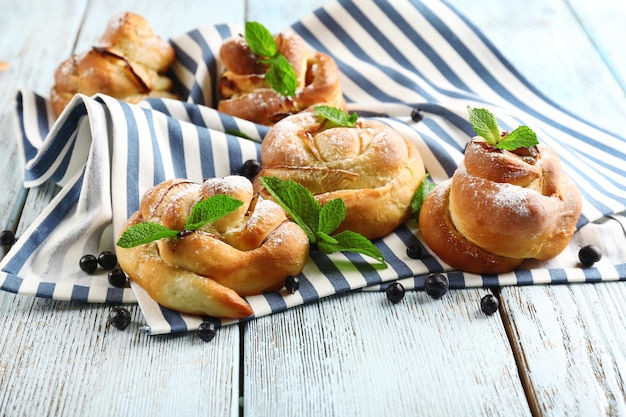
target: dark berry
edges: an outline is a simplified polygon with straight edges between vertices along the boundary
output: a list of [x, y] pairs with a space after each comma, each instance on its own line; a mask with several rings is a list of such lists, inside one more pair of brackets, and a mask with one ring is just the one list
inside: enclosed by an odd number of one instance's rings
[[4, 246], [12, 245], [15, 241], [15, 237], [14, 233], [10, 230], [4, 230], [0, 232], [0, 244]]
[[298, 277], [296, 276], [288, 276], [285, 280], [285, 286], [286, 290], [292, 294], [296, 292], [299, 289], [300, 285], [300, 281]]
[[420, 259], [423, 254], [422, 246], [416, 243], [409, 246], [408, 245], [406, 252], [408, 257], [414, 259]]
[[396, 304], [400, 302], [404, 298], [405, 294], [405, 289], [403, 285], [398, 282], [394, 282], [389, 285], [386, 289], [386, 295], [388, 299], [391, 303]]
[[488, 294], [481, 298], [481, 310], [487, 315], [491, 315], [498, 311], [499, 306], [499, 302], [497, 297], [492, 294]]
[[600, 250], [597, 246], [593, 245], [588, 245], [581, 248], [578, 255], [580, 262], [585, 266], [589, 267], [600, 260], [602, 256]]
[[108, 318], [108, 322], [114, 327], [118, 329], [123, 330], [127, 328], [131, 321], [131, 313], [127, 309], [120, 307], [114, 307], [110, 312]]
[[118, 288], [121, 288], [125, 286], [127, 280], [127, 276], [126, 275], [121, 268], [112, 268], [108, 273], [108, 280], [111, 285]]
[[216, 336], [217, 330], [217, 326], [211, 321], [203, 321], [199, 326], [197, 331], [198, 337], [205, 342], [209, 342]]
[[413, 122], [420, 122], [422, 119], [423, 121], [424, 114], [422, 110], [418, 108], [414, 109], [413, 109], [411, 113], [411, 118]]
[[241, 169], [241, 175], [251, 180], [257, 175], [261, 168], [261, 165], [259, 161], [251, 159], [252, 160], [249, 160], [245, 161]]
[[93, 255], [87, 254], [89, 255], [84, 255], [79, 262], [80, 269], [87, 273], [92, 273], [97, 269], [98, 265], [98, 259]]
[[435, 299], [441, 298], [449, 289], [449, 282], [446, 276], [440, 273], [436, 273], [427, 277], [424, 283], [424, 289], [428, 295]]
[[117, 263], [117, 259], [116, 254], [110, 251], [104, 251], [98, 255], [98, 263], [103, 269], [110, 270], [116, 267]]

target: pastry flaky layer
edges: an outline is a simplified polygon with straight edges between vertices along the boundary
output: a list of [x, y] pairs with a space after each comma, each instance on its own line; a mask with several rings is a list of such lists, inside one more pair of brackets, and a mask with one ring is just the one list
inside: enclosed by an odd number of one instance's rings
[[261, 61], [261, 57], [252, 53], [244, 37], [240, 35], [225, 40], [220, 50], [220, 57], [225, 69], [218, 83], [220, 95], [217, 109], [222, 112], [261, 124], [269, 126], [287, 115], [297, 113], [315, 105], [321, 104], [346, 110], [346, 105], [340, 82], [340, 74], [335, 62], [330, 56], [309, 49], [302, 38], [294, 32], [288, 31], [275, 36], [278, 52], [284, 55], [295, 71], [297, 79], [296, 93], [294, 97], [285, 97], [271, 88], [264, 79], [269, 66]]
[[425, 177], [424, 164], [418, 149], [386, 124], [373, 120], [359, 119], [354, 127], [325, 127], [324, 119], [309, 111], [287, 117], [275, 124], [263, 139], [261, 154], [262, 167], [254, 182], [255, 190], [262, 191], [260, 178], [273, 176], [298, 182], [311, 191], [322, 205], [333, 199], [342, 198], [346, 207], [346, 217], [337, 231], [352, 230], [370, 239], [384, 237], [410, 218], [410, 205], [413, 195]]
[[81, 93], [90, 96], [101, 93], [129, 102], [135, 103], [148, 97], [164, 97], [175, 98], [173, 81], [164, 74], [175, 60], [175, 52], [171, 45], [157, 36], [146, 19], [134, 13], [125, 12], [113, 16], [109, 21], [104, 32], [97, 45], [85, 52], [73, 55], [59, 65], [54, 75], [54, 84], [51, 90], [50, 99], [55, 114], [59, 115], [76, 93]]
[[555, 257], [567, 246], [576, 229], [576, 225], [582, 209], [581, 193], [571, 179], [562, 172], [558, 155], [550, 148], [541, 144], [517, 153], [498, 149], [489, 145], [481, 137], [475, 137], [467, 144], [464, 160], [459, 166], [451, 179], [440, 184], [427, 197], [420, 211], [419, 224], [423, 238], [430, 248], [446, 263], [456, 268], [472, 273], [497, 273], [506, 272], [516, 268], [527, 258], [546, 260]]
[[122, 231], [139, 222], [154, 222], [175, 230], [183, 231], [192, 208], [198, 201], [220, 194], [226, 194], [244, 203], [236, 211], [195, 231], [186, 232], [177, 237], [162, 239], [128, 249], [117, 247], [118, 262], [124, 271], [161, 305], [185, 313], [226, 318], [245, 318], [253, 313], [243, 297], [282, 289], [286, 277], [300, 274], [309, 256], [309, 239], [300, 227], [288, 220], [282, 207], [253, 193], [252, 184], [246, 177], [230, 176], [205, 180], [202, 184], [180, 179], [168, 180], [147, 191], [142, 198], [139, 210], [132, 215]]

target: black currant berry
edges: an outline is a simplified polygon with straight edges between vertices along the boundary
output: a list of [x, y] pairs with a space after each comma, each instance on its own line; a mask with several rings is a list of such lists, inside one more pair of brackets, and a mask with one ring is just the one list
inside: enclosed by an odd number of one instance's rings
[[423, 121], [424, 114], [422, 110], [418, 108], [414, 109], [413, 109], [411, 113], [411, 118], [413, 122], [420, 122], [422, 119]]
[[497, 298], [493, 294], [489, 294], [481, 297], [481, 310], [487, 315], [491, 315], [498, 311], [499, 306], [499, 302]]
[[216, 335], [217, 331], [217, 327], [214, 322], [208, 321], [204, 321], [199, 325], [197, 333], [199, 338], [205, 342], [210, 342]]
[[114, 307], [110, 312], [108, 317], [108, 321], [110, 325], [118, 329], [123, 330], [127, 328], [131, 321], [131, 316], [130, 312], [126, 309], [121, 307]]
[[581, 248], [578, 255], [580, 261], [584, 266], [589, 267], [600, 260], [602, 256], [600, 250], [597, 246], [593, 245], [588, 245]]
[[122, 288], [125, 286], [127, 279], [126, 275], [121, 268], [112, 268], [108, 273], [108, 280], [111, 285], [118, 288]]
[[257, 175], [261, 168], [261, 165], [259, 161], [251, 159], [252, 160], [249, 160], [245, 161], [241, 169], [241, 175], [251, 180]]
[[110, 251], [104, 251], [99, 254], [98, 259], [98, 263], [102, 268], [106, 270], [110, 270], [116, 267], [117, 263], [117, 259], [116, 254]]
[[404, 298], [405, 294], [405, 288], [400, 282], [395, 282], [386, 287], [386, 295], [388, 299], [391, 303], [396, 304], [400, 302]]
[[98, 260], [94, 255], [88, 254], [89, 255], [85, 255], [80, 258], [79, 265], [81, 269], [82, 270], [87, 273], [92, 273], [97, 270], [98, 264]]
[[2, 230], [4, 231], [0, 231], [0, 244], [4, 246], [8, 246], [13, 244], [14, 242], [15, 244], [15, 237], [14, 233], [10, 230]]
[[285, 280], [285, 287], [289, 293], [293, 294], [299, 289], [300, 285], [300, 281], [298, 277], [296, 276], [288, 276]]
[[422, 246], [416, 243], [409, 246], [408, 245], [406, 252], [408, 257], [414, 259], [420, 259], [423, 254]]
[[436, 273], [427, 277], [424, 283], [424, 289], [426, 293], [434, 299], [438, 299], [442, 297], [449, 289], [449, 282], [446, 276], [440, 273]]

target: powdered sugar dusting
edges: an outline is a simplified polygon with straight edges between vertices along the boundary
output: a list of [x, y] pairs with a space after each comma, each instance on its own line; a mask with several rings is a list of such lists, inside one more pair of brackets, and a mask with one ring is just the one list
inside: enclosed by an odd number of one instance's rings
[[527, 217], [531, 215], [531, 213], [526, 202], [528, 197], [528, 193], [534, 192], [534, 190], [530, 190], [522, 187], [506, 183], [498, 183], [498, 192], [493, 195], [493, 203], [499, 208], [507, 208], [514, 211], [512, 212], [521, 217]]

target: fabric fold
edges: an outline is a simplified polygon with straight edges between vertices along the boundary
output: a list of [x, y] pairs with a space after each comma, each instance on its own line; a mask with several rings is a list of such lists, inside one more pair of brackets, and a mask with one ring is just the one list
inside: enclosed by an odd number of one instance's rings
[[[565, 172], [578, 183], [585, 201], [578, 231], [563, 255], [544, 263], [527, 261], [520, 270], [498, 276], [478, 276], [454, 271], [431, 254], [420, 260], [407, 257], [406, 248], [417, 243], [426, 251], [414, 219], [374, 244], [385, 254], [389, 267], [383, 270], [365, 257], [350, 253], [326, 255], [314, 249], [301, 278], [301, 288], [296, 294], [272, 293], [247, 298], [257, 318], [340, 293], [362, 290], [381, 290], [391, 281], [401, 280], [407, 288], [422, 289], [425, 277], [434, 272], [447, 272], [452, 288], [604, 281], [626, 279], [626, 255], [603, 244], [606, 233], [620, 243], [624, 238], [622, 211], [626, 210], [625, 138], [608, 133], [559, 108], [524, 80], [472, 24], [440, 0], [382, 2], [370, 0], [332, 2], [291, 26], [312, 48], [332, 55], [340, 68], [342, 85], [350, 110], [388, 124], [417, 145], [432, 178], [438, 183], [450, 177], [463, 157], [463, 147], [473, 133], [468, 121], [467, 106], [489, 108], [505, 130], [524, 124], [530, 126], [542, 141], [559, 152]], [[114, 249], [115, 239], [126, 219], [138, 208], [141, 196], [150, 187], [169, 178], [180, 177], [200, 182], [205, 178], [238, 174], [247, 159], [260, 159], [260, 145], [269, 128], [216, 112], [216, 82], [222, 69], [217, 53], [224, 39], [243, 30], [237, 24], [205, 26], [171, 39], [178, 58], [171, 71], [183, 93], [183, 100], [149, 99], [135, 106], [100, 94], [93, 97], [77, 95], [56, 121], [45, 98], [27, 89], [16, 93], [15, 116], [26, 187], [36, 187], [50, 180], [62, 189], [1, 262], [0, 288], [16, 293], [65, 300], [114, 303], [139, 302], [145, 321], [144, 332], [156, 334], [195, 330], [203, 318], [183, 315], [160, 307], [139, 288], [111, 288], [104, 270], [88, 275], [77, 267], [81, 255]], [[576, 256], [579, 246], [591, 243], [602, 246], [606, 255], [597, 267], [580, 269]], [[411, 120], [411, 112], [419, 107], [425, 116], [419, 123]]]

